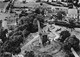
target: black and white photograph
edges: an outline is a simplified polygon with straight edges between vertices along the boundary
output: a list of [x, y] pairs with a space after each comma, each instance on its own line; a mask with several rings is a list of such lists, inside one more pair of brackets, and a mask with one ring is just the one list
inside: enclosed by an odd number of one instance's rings
[[0, 57], [80, 57], [80, 0], [0, 0]]

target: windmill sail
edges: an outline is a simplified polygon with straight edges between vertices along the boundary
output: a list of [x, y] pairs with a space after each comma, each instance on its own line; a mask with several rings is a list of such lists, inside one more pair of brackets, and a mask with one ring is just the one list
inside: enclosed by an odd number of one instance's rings
[[41, 32], [40, 23], [37, 19], [38, 29], [39, 35]]
[[41, 40], [42, 36], [42, 31], [40, 25], [40, 23], [37, 19], [38, 28], [39, 36], [40, 34], [39, 40], [39, 44], [40, 42], [42, 47], [43, 47], [42, 44], [42, 38]]

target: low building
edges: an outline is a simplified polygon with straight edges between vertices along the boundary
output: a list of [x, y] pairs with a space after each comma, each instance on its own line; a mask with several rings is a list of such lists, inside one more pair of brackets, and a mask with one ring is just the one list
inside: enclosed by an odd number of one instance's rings
[[2, 26], [4, 29], [8, 29], [7, 25], [7, 21], [5, 20], [3, 21], [2, 22]]
[[78, 14], [77, 9], [68, 9], [68, 17], [70, 17], [77, 18]]

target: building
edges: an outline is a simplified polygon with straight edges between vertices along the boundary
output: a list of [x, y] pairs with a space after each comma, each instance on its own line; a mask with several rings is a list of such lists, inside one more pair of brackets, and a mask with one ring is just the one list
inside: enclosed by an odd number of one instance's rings
[[77, 9], [68, 9], [68, 17], [70, 17], [77, 18], [78, 14]]
[[2, 26], [4, 29], [8, 29], [7, 25], [7, 21], [3, 20], [5, 21], [2, 21]]

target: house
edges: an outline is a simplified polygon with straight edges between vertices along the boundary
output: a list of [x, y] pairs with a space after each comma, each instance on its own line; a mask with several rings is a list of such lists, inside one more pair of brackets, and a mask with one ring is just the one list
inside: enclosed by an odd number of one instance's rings
[[78, 14], [77, 9], [68, 9], [68, 17], [70, 17], [77, 18]]

